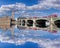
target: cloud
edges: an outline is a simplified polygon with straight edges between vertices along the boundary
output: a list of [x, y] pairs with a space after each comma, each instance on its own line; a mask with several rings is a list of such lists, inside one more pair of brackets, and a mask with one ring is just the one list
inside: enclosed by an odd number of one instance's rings
[[7, 5], [2, 5], [0, 8], [0, 9], [5, 10], [13, 9], [24, 10], [39, 10], [43, 9], [41, 10], [46, 9], [54, 8], [59, 9], [60, 7], [60, 0], [43, 0], [41, 1], [39, 0], [38, 4], [33, 5], [31, 6], [27, 6], [23, 3], [19, 3]]
[[[25, 15], [30, 13], [26, 13], [24, 12], [28, 12], [30, 10], [34, 11], [37, 10], [47, 10], [53, 8], [53, 9], [57, 9], [58, 10], [59, 9], [60, 11], [60, 0], [39, 0], [38, 4], [32, 5], [33, 6], [28, 6], [23, 3], [18, 3], [6, 5], [1, 5], [0, 10], [0, 14], [5, 14], [7, 12], [5, 11], [10, 11], [14, 10], [16, 13], [17, 15], [18, 12], [23, 13], [25, 14], [24, 15], [28, 16], [30, 15]], [[38, 14], [37, 12], [36, 14]], [[33, 13], [33, 15], [34, 15], [34, 14]]]
[[60, 3], [59, 5], [60, 1], [58, 0], [44, 0], [41, 4], [45, 7], [49, 8], [60, 9]]
[[40, 9], [44, 10], [42, 9], [48, 9], [52, 8], [56, 9], [60, 9], [60, 1], [58, 0], [43, 0], [41, 1], [39, 0], [39, 3], [35, 5], [29, 7], [27, 8], [34, 9], [39, 10], [37, 9], [42, 10]]

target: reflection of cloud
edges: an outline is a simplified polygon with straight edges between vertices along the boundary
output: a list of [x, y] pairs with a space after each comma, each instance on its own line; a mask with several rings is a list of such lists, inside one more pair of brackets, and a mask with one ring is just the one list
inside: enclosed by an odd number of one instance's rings
[[[59, 47], [60, 43], [60, 39], [59, 38], [57, 39], [52, 40], [50, 39], [45, 39], [36, 37], [37, 36], [39, 35], [37, 34], [36, 33], [32, 35], [27, 31], [25, 32], [26, 31], [22, 32], [18, 33], [20, 34], [15, 33], [18, 35], [15, 36], [14, 34], [14, 38], [11, 38], [11, 36], [9, 37], [10, 36], [5, 36], [5, 34], [0, 34], [0, 42], [9, 43], [16, 44], [17, 45], [21, 45], [25, 43], [26, 42], [31, 42], [38, 43], [38, 45], [40, 45], [44, 48], [57, 48], [58, 47], [59, 48], [60, 46]], [[18, 36], [19, 36], [19, 37], [18, 38]], [[35, 36], [35, 37], [34, 37], [34, 36]]]
[[[60, 41], [55, 40], [51, 41], [53, 40], [40, 39], [27, 38], [23, 38], [23, 39], [11, 40], [13, 39], [7, 40], [4, 41], [2, 38], [1, 42], [5, 42], [17, 44], [21, 45], [19, 44], [24, 44], [24, 43], [29, 41], [32, 42], [37, 43], [41, 45], [46, 48], [57, 48], [58, 47], [57, 44], [60, 44]], [[60, 47], [60, 46], [59, 45], [59, 47]]]

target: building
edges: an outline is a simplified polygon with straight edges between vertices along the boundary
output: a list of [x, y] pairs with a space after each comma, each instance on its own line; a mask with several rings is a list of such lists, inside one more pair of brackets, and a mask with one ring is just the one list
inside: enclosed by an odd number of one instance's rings
[[14, 25], [15, 25], [16, 20], [14, 18], [14, 13], [12, 11], [12, 16], [10, 17], [8, 16], [0, 17], [0, 29], [4, 29], [5, 30], [10, 28]]
[[5, 30], [9, 28], [10, 28], [11, 19], [9, 17], [5, 16], [5, 17], [0, 18], [0, 28], [1, 28]]

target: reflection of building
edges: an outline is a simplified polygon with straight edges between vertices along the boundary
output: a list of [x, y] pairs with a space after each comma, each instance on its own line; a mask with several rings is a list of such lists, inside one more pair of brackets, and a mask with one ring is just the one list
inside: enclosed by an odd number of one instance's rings
[[47, 30], [51, 32], [56, 32], [56, 30], [60, 28], [60, 18], [59, 18], [55, 15], [50, 15], [52, 16], [45, 17], [41, 18], [43, 17], [30, 17], [24, 18], [26, 17], [20, 17], [17, 19], [18, 23], [17, 27], [20, 29], [27, 29], [40, 30]]

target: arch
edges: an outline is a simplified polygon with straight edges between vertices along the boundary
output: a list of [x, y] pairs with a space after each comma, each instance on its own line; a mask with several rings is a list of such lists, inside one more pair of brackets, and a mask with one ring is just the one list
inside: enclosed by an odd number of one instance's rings
[[33, 26], [33, 20], [27, 20], [27, 26], [30, 26], [28, 27]]
[[60, 28], [60, 20], [56, 20], [55, 22], [54, 20], [54, 24], [59, 28]]
[[36, 23], [36, 27], [45, 28], [49, 26], [50, 24], [48, 20], [43, 19], [39, 19], [35, 21]]
[[25, 26], [25, 20], [22, 20], [22, 26]]

